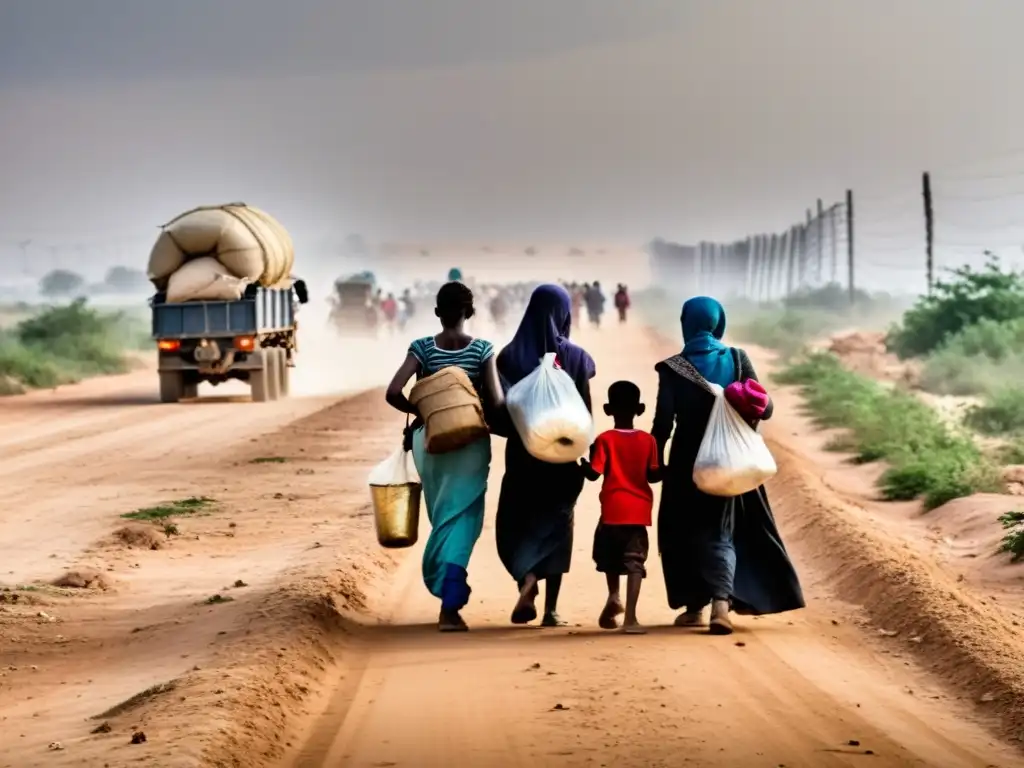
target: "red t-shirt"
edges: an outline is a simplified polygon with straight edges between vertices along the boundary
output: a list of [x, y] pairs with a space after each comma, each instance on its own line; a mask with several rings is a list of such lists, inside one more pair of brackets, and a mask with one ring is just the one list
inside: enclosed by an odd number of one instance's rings
[[591, 467], [604, 477], [600, 498], [602, 523], [613, 525], [652, 525], [653, 491], [647, 479], [648, 469], [655, 470], [659, 467], [657, 444], [652, 434], [638, 430], [621, 430], [613, 429], [600, 434], [596, 439]]

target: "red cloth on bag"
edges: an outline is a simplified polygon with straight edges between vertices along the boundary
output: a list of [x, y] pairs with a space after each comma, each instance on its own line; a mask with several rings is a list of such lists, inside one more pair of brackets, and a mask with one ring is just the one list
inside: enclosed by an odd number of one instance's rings
[[763, 386], [758, 382], [752, 379], [734, 382], [725, 388], [725, 396], [730, 405], [742, 416], [749, 420], [758, 420], [762, 418], [769, 402], [769, 397]]

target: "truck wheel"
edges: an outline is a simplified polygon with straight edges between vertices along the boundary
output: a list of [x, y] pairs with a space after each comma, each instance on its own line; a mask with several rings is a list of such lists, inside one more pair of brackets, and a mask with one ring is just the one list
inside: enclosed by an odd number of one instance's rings
[[281, 357], [281, 349], [272, 347], [265, 350], [265, 365], [268, 377], [268, 384], [269, 400], [279, 400], [281, 393], [281, 370], [282, 366]]
[[189, 382], [183, 382], [182, 395], [182, 399], [194, 399], [198, 397], [198, 390], [199, 382], [195, 381], [191, 381]]
[[268, 349], [262, 349], [253, 353], [253, 357], [261, 363], [261, 367], [256, 370], [251, 370], [249, 378], [253, 402], [265, 402], [272, 399], [271, 382], [273, 378], [272, 361]]
[[290, 396], [290, 379], [291, 369], [288, 365], [288, 354], [287, 350], [283, 348], [279, 350], [280, 368], [280, 377], [279, 381], [280, 385], [279, 389], [281, 398], [286, 398]]
[[177, 403], [183, 398], [185, 389], [182, 373], [171, 371], [169, 372], [159, 372], [159, 379], [160, 399], [162, 403]]

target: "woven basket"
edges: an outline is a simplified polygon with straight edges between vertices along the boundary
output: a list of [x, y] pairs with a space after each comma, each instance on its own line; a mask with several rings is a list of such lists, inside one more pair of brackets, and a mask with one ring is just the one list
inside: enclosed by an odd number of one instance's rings
[[489, 433], [480, 399], [465, 371], [456, 366], [451, 366], [417, 382], [412, 389], [409, 399], [425, 422], [425, 447], [428, 453], [441, 454], [461, 449]]

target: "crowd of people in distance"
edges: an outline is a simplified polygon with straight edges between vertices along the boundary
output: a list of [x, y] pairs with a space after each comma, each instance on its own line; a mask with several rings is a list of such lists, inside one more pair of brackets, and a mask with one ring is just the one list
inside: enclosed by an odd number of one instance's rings
[[[377, 289], [366, 304], [367, 324], [370, 329], [381, 330], [388, 334], [404, 331], [410, 321], [417, 316], [417, 307], [429, 302], [441, 284], [418, 284], [397, 293]], [[500, 334], [508, 329], [509, 319], [523, 313], [531, 294], [540, 284], [529, 282], [516, 282], [505, 284], [484, 283], [470, 286], [476, 295], [484, 298], [487, 312], [495, 330]], [[575, 327], [580, 328], [584, 310], [588, 325], [595, 330], [600, 328], [609, 302], [599, 280], [589, 282], [561, 282], [562, 286], [570, 296], [572, 320]], [[619, 282], [612, 300], [619, 323], [626, 323], [631, 302], [628, 286]]]

